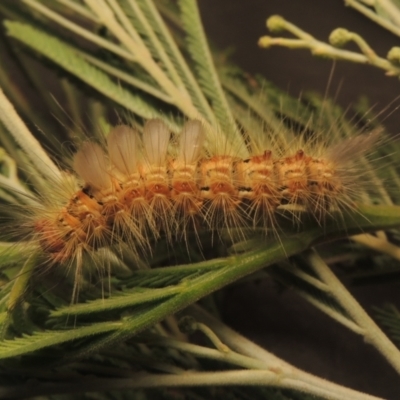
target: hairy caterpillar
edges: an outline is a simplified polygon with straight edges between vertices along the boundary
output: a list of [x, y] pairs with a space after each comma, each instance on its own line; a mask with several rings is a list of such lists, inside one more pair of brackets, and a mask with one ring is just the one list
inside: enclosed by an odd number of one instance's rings
[[84, 143], [74, 156], [73, 164], [76, 175], [68, 175], [72, 190], [68, 198], [58, 204], [60, 209], [32, 217], [32, 229], [35, 238], [51, 263], [81, 263], [83, 255], [103, 247], [126, 244], [138, 256], [151, 254], [151, 240], [165, 236], [169, 242], [186, 238], [189, 231], [208, 230], [212, 232], [227, 229], [260, 229], [266, 232], [277, 229], [276, 214], [289, 212], [295, 223], [300, 223], [299, 213], [308, 213], [322, 225], [329, 218], [336, 218], [347, 210], [354, 210], [360, 186], [357, 181], [363, 176], [357, 161], [369, 152], [381, 138], [378, 130], [352, 137], [330, 145], [316, 138], [308, 139], [304, 135], [288, 141], [267, 136], [263, 144], [258, 144], [248, 159], [237, 157], [233, 146], [222, 146], [220, 151], [211, 151], [206, 139], [215, 136], [215, 132], [207, 132], [200, 120], [187, 121], [180, 133], [173, 136], [164, 122], [158, 118], [145, 122], [142, 135], [138, 130], [126, 125], [119, 125], [110, 130], [105, 146], [89, 141]]

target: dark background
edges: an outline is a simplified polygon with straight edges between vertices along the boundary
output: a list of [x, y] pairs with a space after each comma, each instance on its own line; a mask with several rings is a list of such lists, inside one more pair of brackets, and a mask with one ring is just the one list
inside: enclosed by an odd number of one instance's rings
[[[270, 351], [296, 366], [319, 376], [361, 391], [392, 400], [400, 400], [400, 379], [389, 364], [375, 350], [356, 335], [324, 315], [289, 289], [282, 291], [271, 280], [257, 283], [248, 283], [228, 288], [224, 300], [224, 317], [226, 322]], [[207, 35], [212, 43], [220, 49], [235, 48], [231, 60], [247, 72], [261, 74], [278, 86], [296, 97], [303, 91], [312, 89], [324, 93], [333, 64], [331, 60], [313, 58], [308, 50], [292, 50], [281, 48], [260, 49], [257, 45], [259, 37], [270, 34], [265, 26], [266, 18], [274, 14], [279, 14], [320, 40], [327, 41], [331, 31], [340, 26], [361, 34], [380, 56], [385, 57], [391, 46], [400, 45], [400, 39], [378, 26], [350, 8], [345, 7], [341, 0], [199, 0], [202, 15]], [[333, 97], [340, 86], [338, 101], [346, 107], [361, 95], [367, 95], [371, 102], [381, 111], [400, 94], [400, 84], [397, 78], [384, 76], [384, 71], [370, 66], [340, 61], [335, 64], [333, 81], [328, 91]], [[350, 287], [351, 291], [373, 317], [374, 312], [370, 306], [393, 302], [400, 308], [400, 283], [390, 283]], [[387, 117], [385, 123], [392, 133], [400, 133], [397, 122], [400, 110]], [[343, 278], [343, 271], [335, 271]]]

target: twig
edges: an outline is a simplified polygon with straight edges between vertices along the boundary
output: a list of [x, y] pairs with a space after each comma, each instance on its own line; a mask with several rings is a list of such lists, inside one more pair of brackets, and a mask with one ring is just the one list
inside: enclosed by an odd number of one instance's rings
[[374, 236], [370, 234], [360, 234], [351, 236], [351, 239], [358, 243], [363, 244], [373, 249], [389, 255], [395, 259], [400, 261], [400, 248], [397, 246], [389, 242], [386, 238], [382, 238]]
[[232, 385], [255, 386], [267, 386], [287, 388], [313, 394], [331, 400], [382, 400], [384, 399], [357, 392], [350, 389], [341, 390], [336, 393], [332, 393], [328, 387], [324, 386], [317, 388], [311, 388], [309, 384], [287, 377], [278, 377], [273, 371], [234, 370], [233, 371], [221, 372], [217, 371], [211, 372], [189, 372], [178, 375], [154, 374], [147, 374], [139, 373], [127, 379], [86, 379], [73, 382], [57, 384], [52, 383], [32, 385], [26, 387], [16, 386], [8, 388], [4, 387], [0, 389], [0, 397], [5, 398], [25, 397], [30, 397], [38, 395], [43, 395], [75, 393], [144, 388], [179, 387], [202, 386], [228, 386]]
[[[220, 339], [232, 349], [241, 354], [260, 361], [265, 364], [265, 368], [276, 373], [276, 378], [285, 385], [290, 381], [299, 383], [296, 389], [324, 397], [328, 399], [344, 399], [348, 400], [353, 399], [371, 399], [375, 397], [369, 395], [354, 391], [310, 374], [299, 369], [286, 362], [237, 333], [209, 314], [200, 307], [196, 305], [190, 307], [189, 312], [193, 317], [206, 324], [218, 335]], [[293, 386], [278, 386], [288, 388], [296, 388]], [[304, 390], [299, 388], [304, 384]], [[252, 370], [256, 374], [259, 372]]]
[[[400, 37], [400, 30], [399, 26], [400, 22], [400, 12], [393, 4], [389, 4], [392, 6], [390, 12], [391, 18], [396, 20], [397, 26], [391, 21], [382, 17], [373, 11], [369, 8], [363, 5], [357, 0], [344, 0], [346, 6], [351, 7], [356, 10], [370, 19], [374, 22], [380, 25], [394, 34]], [[371, 2], [370, 6], [379, 5], [381, 7], [388, 3], [386, 0], [376, 0]]]
[[[276, 38], [268, 36], [261, 37], [258, 42], [260, 47], [267, 48], [275, 45], [287, 47], [292, 49], [305, 48], [310, 50], [313, 55], [335, 59], [349, 61], [357, 63], [368, 64], [379, 68], [385, 70], [388, 76], [396, 76], [400, 75], [400, 69], [392, 63], [386, 59], [379, 57], [361, 36], [342, 28], [338, 28], [332, 32], [329, 38], [331, 45], [318, 40], [312, 36], [290, 23], [280, 16], [276, 15], [271, 17], [267, 20], [267, 27], [273, 32], [287, 31], [298, 37], [298, 39]], [[350, 41], [356, 42], [363, 54], [337, 48], [342, 46]]]
[[305, 256], [310, 265], [322, 281], [326, 283], [331, 289], [331, 294], [335, 299], [346, 311], [353, 320], [363, 329], [362, 334], [364, 338], [365, 342], [372, 344], [386, 359], [400, 375], [400, 351], [387, 337], [348, 291], [345, 287], [336, 277], [320, 256], [313, 250], [308, 250]]
[[17, 113], [13, 105], [9, 101], [0, 87], [0, 119], [22, 149], [36, 168], [39, 173], [52, 180], [59, 179], [61, 178], [61, 174], [58, 168], [49, 157], [35, 137], [33, 136]]

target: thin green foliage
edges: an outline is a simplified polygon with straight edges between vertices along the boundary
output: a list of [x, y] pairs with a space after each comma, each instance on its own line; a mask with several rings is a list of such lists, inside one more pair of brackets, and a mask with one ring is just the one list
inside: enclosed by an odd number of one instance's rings
[[144, 118], [150, 118], [161, 115], [158, 110], [145, 101], [142, 96], [136, 95], [124, 88], [119, 84], [111, 80], [108, 76], [98, 69], [88, 63], [79, 53], [75, 52], [73, 47], [62, 41], [34, 28], [34, 27], [16, 22], [6, 21], [5, 24], [9, 35], [21, 41], [34, 50], [45, 56], [95, 89], [120, 105], [140, 116]]
[[[187, 272], [204, 269], [202, 274], [184, 278], [176, 287], [167, 286], [162, 289], [153, 289], [149, 291], [127, 291], [122, 295], [57, 310], [51, 313], [52, 318], [61, 318], [64, 322], [66, 317], [75, 324], [80, 322], [76, 320], [71, 316], [86, 315], [113, 311], [118, 313], [111, 314], [110, 325], [96, 323], [90, 326], [94, 329], [80, 330], [79, 338], [90, 336], [98, 332], [111, 332], [81, 355], [84, 356], [129, 338], [160, 321], [169, 315], [178, 311], [231, 282], [260, 269], [275, 263], [309, 248], [310, 244], [316, 243], [328, 235], [340, 236], [340, 231], [335, 224], [322, 228], [315, 223], [299, 236], [287, 237], [283, 243], [276, 239], [271, 241], [268, 249], [254, 249], [241, 255], [237, 255], [215, 261], [211, 260], [198, 265], [194, 264], [186, 267]], [[21, 354], [64, 342], [68, 336], [65, 332], [54, 331], [54, 341], [49, 341], [47, 336], [37, 336], [33, 339], [35, 344], [27, 336], [26, 343], [23, 339], [6, 341], [4, 346], [10, 346]], [[365, 230], [376, 225], [378, 220], [383, 223], [382, 214], [386, 214], [386, 210], [382, 208], [380, 216], [373, 207], [368, 215], [370, 221], [366, 222], [364, 218], [354, 214], [353, 225], [348, 225], [345, 232]], [[152, 275], [162, 277], [174, 273], [174, 267], [138, 271], [134, 276], [139, 283], [141, 276]], [[136, 308], [131, 316], [122, 319], [119, 325], [115, 325], [115, 318], [123, 308], [149, 304], [144, 308]], [[392, 215], [385, 215], [386, 223], [392, 226], [400, 223], [400, 214], [397, 210], [397, 219]], [[12, 352], [0, 351], [0, 357], [10, 357], [18, 353]], [[70, 328], [72, 334], [76, 328]], [[52, 331], [47, 331], [50, 338]], [[183, 267], [175, 267], [177, 271]], [[373, 226], [374, 218], [377, 218]]]
[[116, 323], [109, 322], [105, 323], [93, 324], [89, 326], [66, 330], [64, 331], [57, 331], [35, 332], [31, 335], [27, 335], [11, 340], [5, 340], [0, 343], [0, 358], [7, 358], [14, 357], [30, 353], [50, 346], [59, 345], [68, 342], [97, 335], [116, 330], [121, 326], [121, 323]]
[[142, 8], [143, 12], [154, 31], [157, 36], [157, 38], [174, 66], [177, 73], [189, 94], [190, 94], [194, 104], [206, 119], [211, 123], [215, 123], [215, 116], [205, 96], [182, 54], [172, 36], [170, 31], [161, 17], [152, 1], [148, 0], [141, 0], [137, 2]]
[[228, 135], [232, 135], [231, 140], [236, 141], [237, 130], [235, 126], [234, 119], [222, 89], [212, 58], [205, 36], [201, 22], [198, 8], [195, 0], [180, 0], [179, 4], [181, 11], [181, 17], [187, 36], [187, 48], [195, 63], [195, 68], [198, 73], [198, 79], [203, 91], [209, 98], [213, 105], [213, 111], [221, 126], [229, 132]]

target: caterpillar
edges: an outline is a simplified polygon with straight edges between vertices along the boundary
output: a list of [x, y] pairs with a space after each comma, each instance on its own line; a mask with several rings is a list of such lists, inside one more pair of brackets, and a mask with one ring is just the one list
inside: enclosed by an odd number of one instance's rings
[[175, 240], [187, 240], [187, 234], [201, 229], [216, 232], [237, 229], [241, 232], [251, 229], [260, 229], [266, 233], [277, 231], [276, 215], [290, 214], [294, 223], [300, 223], [300, 213], [306, 213], [323, 225], [327, 219], [341, 217], [346, 210], [354, 210], [362, 187], [359, 182], [363, 175], [357, 161], [372, 150], [382, 137], [379, 130], [344, 139], [334, 145], [301, 135], [293, 140], [284, 140], [270, 135], [260, 144], [250, 137], [250, 158], [244, 158], [228, 143], [213, 150], [207, 141], [211, 137], [215, 138], [216, 132], [208, 132], [200, 120], [188, 120], [180, 132], [173, 135], [161, 119], [152, 119], [145, 122], [142, 133], [129, 125], [119, 125], [111, 129], [104, 145], [91, 141], [85, 142], [73, 157], [74, 174], [69, 174], [70, 195], [49, 211], [32, 216], [30, 229], [50, 263], [70, 263], [75, 259], [79, 265], [84, 254], [112, 245], [127, 244], [137, 257], [151, 254], [151, 241], [165, 236], [170, 244]]

